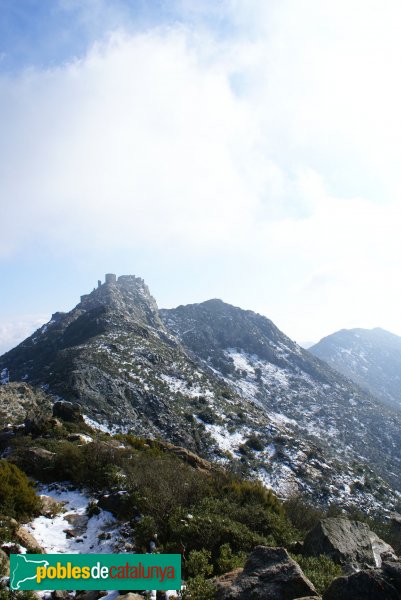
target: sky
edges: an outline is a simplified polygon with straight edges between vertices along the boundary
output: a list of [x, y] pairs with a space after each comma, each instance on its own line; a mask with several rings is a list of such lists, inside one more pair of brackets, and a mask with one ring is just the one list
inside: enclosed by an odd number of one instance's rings
[[399, 74], [401, 61], [400, 0], [202, 0], [0, 0], [0, 353], [16, 345], [57, 311], [68, 311], [109, 272], [142, 276], [162, 308], [217, 298], [267, 316], [297, 342], [316, 341], [341, 328], [380, 326], [401, 336], [401, 86]]

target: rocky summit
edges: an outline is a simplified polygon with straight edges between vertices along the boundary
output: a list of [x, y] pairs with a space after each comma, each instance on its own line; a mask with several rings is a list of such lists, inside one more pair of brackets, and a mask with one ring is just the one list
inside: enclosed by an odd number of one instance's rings
[[101, 428], [128, 430], [147, 438], [161, 438], [223, 465], [230, 465], [260, 479], [283, 496], [302, 491], [324, 506], [334, 501], [345, 506], [352, 504], [369, 509], [393, 510], [398, 503], [401, 486], [399, 447], [401, 443], [401, 415], [382, 405], [378, 400], [293, 342], [265, 317], [215, 300], [168, 310], [159, 310], [144, 281], [140, 277], [110, 275], [90, 293], [83, 295], [78, 305], [67, 313], [55, 313], [50, 321], [18, 346], [0, 357], [0, 370], [8, 369], [12, 385], [23, 380], [30, 389], [46, 392], [53, 402], [63, 400], [79, 405], [87, 421]]

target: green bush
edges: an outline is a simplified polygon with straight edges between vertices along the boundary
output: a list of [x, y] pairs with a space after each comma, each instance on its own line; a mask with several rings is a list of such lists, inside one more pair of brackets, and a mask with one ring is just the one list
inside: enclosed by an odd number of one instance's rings
[[295, 495], [284, 502], [284, 508], [287, 516], [293, 526], [299, 533], [299, 539], [303, 539], [306, 533], [312, 529], [316, 525], [318, 521], [326, 516], [325, 512], [321, 509], [314, 507], [300, 496], [299, 495]]
[[199, 551], [193, 550], [190, 554], [186, 564], [186, 570], [188, 574], [192, 577], [201, 576], [205, 577], [212, 574], [213, 570], [213, 567], [210, 562], [211, 558], [211, 552], [207, 550], [203, 549]]
[[228, 543], [221, 545], [219, 556], [216, 562], [216, 568], [217, 574], [223, 574], [233, 570], [239, 567], [243, 567], [245, 563], [247, 555], [245, 552], [240, 552], [235, 554]]
[[318, 557], [307, 557], [300, 555], [292, 555], [292, 557], [299, 565], [304, 573], [314, 585], [318, 593], [322, 594], [325, 590], [335, 578], [339, 577], [343, 574], [340, 566], [334, 563], [331, 559], [326, 556], [322, 555]]
[[0, 588], [0, 600], [37, 600], [37, 596], [33, 592], [29, 591], [18, 591], [10, 592], [9, 590]]
[[264, 449], [265, 445], [261, 439], [257, 436], [255, 435], [251, 435], [246, 442], [245, 442], [247, 446], [253, 450], [257, 451], [261, 451]]
[[144, 516], [135, 527], [135, 542], [137, 551], [147, 552], [148, 548], [149, 542], [154, 536], [157, 531], [157, 524], [155, 520], [152, 516]]
[[236, 551], [244, 550], [249, 551], [257, 544], [274, 543], [274, 539], [265, 537], [235, 519], [232, 514], [236, 506], [213, 498], [206, 498], [196, 506], [190, 519], [182, 508], [168, 522], [169, 529], [168, 534], [169, 541], [181, 541], [188, 550], [205, 548], [211, 551], [214, 558], [217, 557], [221, 546], [227, 542]]
[[57, 454], [55, 462], [54, 470], [58, 475], [58, 480], [67, 480], [76, 483], [80, 483], [83, 479], [85, 468], [83, 454], [81, 448], [69, 442], [61, 442], [57, 450]]
[[216, 590], [212, 582], [201, 575], [199, 575], [193, 578], [189, 578], [186, 583], [186, 588], [182, 595], [182, 600], [215, 600], [216, 596]]
[[9, 516], [15, 517], [19, 519], [31, 516], [37, 513], [40, 506], [40, 502], [35, 492], [31, 483], [25, 474], [16, 465], [12, 464], [5, 460], [0, 460], [0, 512], [4, 513]]

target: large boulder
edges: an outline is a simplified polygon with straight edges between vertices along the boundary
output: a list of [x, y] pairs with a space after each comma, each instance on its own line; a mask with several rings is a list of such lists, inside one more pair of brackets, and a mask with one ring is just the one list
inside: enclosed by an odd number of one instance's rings
[[297, 563], [292, 560], [284, 548], [274, 548], [263, 546], [257, 546], [249, 556], [243, 570], [230, 582], [226, 580], [222, 582], [216, 581], [217, 595], [217, 600], [265, 600], [293, 600], [306, 596], [319, 597], [312, 583], [305, 577]]
[[400, 595], [393, 583], [385, 578], [382, 571], [373, 569], [358, 572], [351, 575], [338, 578], [334, 580], [323, 594], [323, 600], [400, 600]]
[[303, 553], [308, 556], [326, 555], [338, 564], [345, 566], [352, 570], [380, 567], [383, 558], [396, 558], [393, 548], [382, 540], [363, 523], [356, 521], [351, 521], [345, 518], [327, 518], [320, 521], [306, 536], [303, 547]]
[[19, 544], [25, 548], [28, 553], [43, 554], [46, 552], [39, 544], [33, 535], [27, 530], [22, 526], [15, 530], [15, 537]]
[[78, 403], [74, 403], [67, 401], [61, 401], [61, 400], [54, 403], [53, 408], [53, 416], [61, 419], [68, 422], [82, 423], [84, 421], [83, 417], [81, 413], [81, 407]]

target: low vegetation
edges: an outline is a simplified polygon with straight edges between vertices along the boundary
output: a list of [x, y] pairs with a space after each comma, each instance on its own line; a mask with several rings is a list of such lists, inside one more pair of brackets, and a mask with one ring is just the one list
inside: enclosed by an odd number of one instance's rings
[[[149, 542], [157, 532], [157, 551], [183, 554], [183, 574], [187, 582], [184, 598], [188, 600], [212, 600], [215, 592], [210, 578], [243, 566], [248, 553], [258, 544], [289, 547], [305, 535], [325, 513], [307, 504], [301, 497], [295, 497], [283, 503], [260, 483], [202, 462], [194, 466], [183, 457], [179, 458], [161, 443], [126, 435], [111, 436], [85, 429], [93, 438], [92, 442], [84, 443], [79, 439], [69, 440], [70, 433], [82, 433], [77, 426], [59, 423], [53, 435], [47, 423], [43, 429], [27, 435], [22, 432], [15, 437], [10, 461], [0, 460], [0, 513], [22, 519], [35, 514], [38, 508], [38, 501], [33, 487], [26, 474], [44, 482], [69, 480], [78, 486], [89, 487], [95, 495], [124, 491], [118, 506], [118, 516], [130, 523], [132, 536], [137, 552], [148, 552]], [[341, 573], [341, 569], [326, 557], [309, 558], [298, 555], [292, 555], [320, 593]], [[250, 438], [244, 446], [250, 450], [259, 451], [260, 439]], [[95, 502], [88, 507], [88, 514], [95, 514], [99, 510]], [[385, 538], [381, 529], [370, 522], [370, 526]], [[8, 529], [2, 529], [0, 536], [6, 541]], [[341, 510], [331, 507], [329, 514], [337, 514]]]
[[5, 460], [0, 460], [0, 513], [20, 519], [28, 518], [36, 513], [39, 508], [39, 501], [31, 483], [26, 475], [15, 465]]

